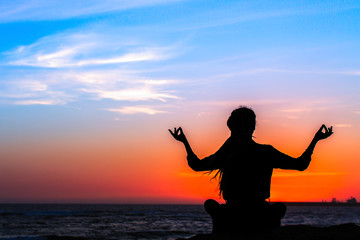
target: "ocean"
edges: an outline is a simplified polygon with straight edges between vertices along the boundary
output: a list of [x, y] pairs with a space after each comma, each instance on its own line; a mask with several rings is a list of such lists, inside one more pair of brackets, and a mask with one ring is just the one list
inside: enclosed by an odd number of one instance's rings
[[[138, 239], [164, 239], [168, 240], [180, 238], [186, 238], [201, 233], [211, 233], [211, 220], [201, 205], [138, 205], [82, 204], [0, 204], [0, 239], [15, 240], [77, 239], [117, 239], [121, 240]], [[360, 226], [360, 206], [314, 206], [302, 205], [296, 206], [292, 205], [288, 207], [287, 213], [282, 222], [283, 225], [294, 225], [303, 224], [317, 226], [328, 226], [347, 223], [354, 223]]]

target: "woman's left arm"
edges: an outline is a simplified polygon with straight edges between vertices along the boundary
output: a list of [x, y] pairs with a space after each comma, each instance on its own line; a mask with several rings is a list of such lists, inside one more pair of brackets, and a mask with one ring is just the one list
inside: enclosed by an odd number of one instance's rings
[[319, 141], [327, 138], [333, 134], [332, 127], [328, 128], [324, 125], [322, 125], [315, 135], [308, 147], [301, 156], [297, 158], [293, 158], [287, 155], [277, 151], [277, 155], [274, 166], [276, 168], [303, 171], [307, 169], [311, 161], [311, 157], [313, 153], [315, 147], [318, 142]]
[[314, 137], [308, 147], [302, 155], [298, 158], [300, 167], [297, 170], [303, 171], [306, 170], [309, 165], [311, 161], [311, 157], [313, 153], [315, 147], [318, 142], [319, 141], [327, 138], [333, 134], [332, 127], [332, 126], [328, 128], [323, 124], [320, 128], [316, 133]]

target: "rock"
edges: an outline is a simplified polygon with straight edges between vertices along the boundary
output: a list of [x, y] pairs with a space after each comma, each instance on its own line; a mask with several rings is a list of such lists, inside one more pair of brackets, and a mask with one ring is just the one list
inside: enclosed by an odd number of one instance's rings
[[251, 234], [231, 233], [233, 234], [199, 234], [187, 239], [188, 240], [234, 240], [238, 239], [245, 240], [360, 240], [360, 227], [353, 223], [345, 224], [326, 227], [317, 227], [306, 225], [296, 225], [284, 226], [274, 230], [270, 233], [262, 234], [257, 233]]

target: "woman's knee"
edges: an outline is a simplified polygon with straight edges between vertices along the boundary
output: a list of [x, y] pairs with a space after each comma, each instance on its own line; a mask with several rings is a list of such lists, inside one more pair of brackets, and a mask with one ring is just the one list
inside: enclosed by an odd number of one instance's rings
[[209, 199], [204, 202], [204, 206], [205, 210], [209, 213], [213, 213], [212, 212], [220, 207], [220, 204], [216, 201], [212, 199]]

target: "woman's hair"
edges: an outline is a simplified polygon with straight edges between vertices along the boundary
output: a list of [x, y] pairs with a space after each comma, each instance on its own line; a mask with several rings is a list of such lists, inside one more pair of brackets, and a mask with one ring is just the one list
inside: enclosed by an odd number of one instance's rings
[[256, 121], [256, 116], [253, 110], [250, 108], [244, 106], [240, 106], [240, 107], [232, 111], [232, 112], [227, 122], [227, 125], [232, 133], [238, 132], [245, 133], [250, 133], [252, 134], [255, 129]]
[[[233, 110], [229, 118], [228, 117], [227, 125], [232, 133], [233, 134], [239, 133], [241, 134], [250, 135], [254, 132], [256, 123], [256, 116], [253, 110], [250, 108], [243, 106], [241, 106], [234, 110]], [[223, 186], [227, 184], [226, 182], [223, 182], [223, 171], [225, 170], [220, 168], [212, 179], [216, 179], [218, 176], [219, 186], [218, 184], [219, 190], [219, 195], [221, 196], [224, 190]]]

